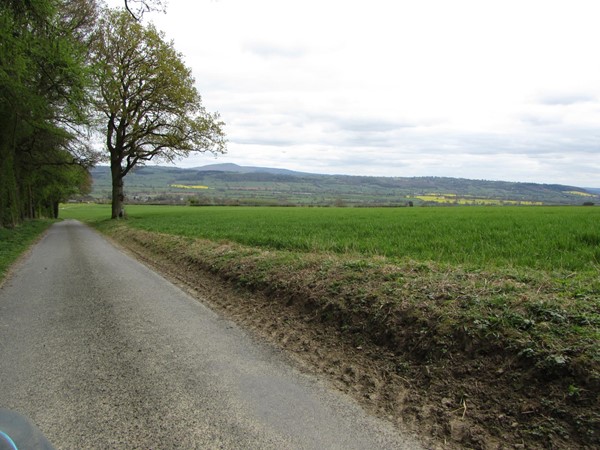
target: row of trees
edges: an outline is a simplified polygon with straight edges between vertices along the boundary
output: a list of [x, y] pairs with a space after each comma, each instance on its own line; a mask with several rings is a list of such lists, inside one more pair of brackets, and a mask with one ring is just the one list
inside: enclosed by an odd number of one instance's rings
[[[11, 227], [28, 218], [57, 215], [58, 203], [74, 193], [84, 193], [91, 188], [88, 168], [100, 161], [110, 161], [113, 184], [113, 217], [121, 216], [123, 196], [123, 179], [134, 166], [153, 159], [173, 160], [194, 151], [224, 152], [225, 148], [224, 134], [217, 114], [208, 114], [203, 107], [190, 70], [183, 64], [181, 56], [152, 25], [142, 25], [139, 20], [143, 12], [160, 5], [160, 1], [124, 0], [125, 9], [101, 9], [95, 0], [0, 0], [0, 227]], [[95, 150], [91, 144], [99, 133], [103, 134], [104, 148]]]
[[89, 177], [80, 163], [89, 156], [81, 134], [86, 122], [86, 94], [89, 90], [85, 59], [85, 41], [91, 30], [93, 11], [88, 9], [89, 4], [75, 0], [62, 2], [60, 11], [57, 2], [36, 0], [3, 0], [0, 4], [0, 226], [13, 226], [25, 218], [55, 214], [57, 202], [73, 191], [89, 187]]

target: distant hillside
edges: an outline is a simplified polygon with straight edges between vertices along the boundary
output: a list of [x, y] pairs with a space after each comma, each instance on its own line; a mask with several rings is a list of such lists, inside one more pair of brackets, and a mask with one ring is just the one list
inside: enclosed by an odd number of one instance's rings
[[[381, 206], [428, 205], [481, 204], [504, 205], [580, 205], [584, 203], [600, 204], [600, 189], [596, 190], [560, 185], [462, 179], [441, 177], [378, 177], [314, 174], [262, 167], [245, 167], [232, 164], [215, 164], [189, 169], [159, 166], [139, 167], [125, 177], [125, 189], [128, 201], [160, 203], [226, 204], [257, 205], [296, 205]], [[92, 196], [99, 200], [109, 200], [111, 187], [109, 167], [99, 166], [92, 170], [93, 184]]]

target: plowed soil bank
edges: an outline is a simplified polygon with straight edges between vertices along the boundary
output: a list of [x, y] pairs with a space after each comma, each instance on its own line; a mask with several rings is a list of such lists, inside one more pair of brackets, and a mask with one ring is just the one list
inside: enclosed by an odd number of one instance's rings
[[409, 261], [398, 263], [381, 258], [275, 251], [135, 230], [121, 224], [102, 224], [102, 231], [164, 273], [186, 286], [188, 290], [249, 330], [286, 350], [301, 368], [326, 375], [336, 387], [353, 395], [366, 409], [422, 436], [429, 447], [491, 449], [526, 448], [600, 448], [600, 416], [599, 285], [576, 277], [559, 282], [553, 277], [523, 272], [484, 273]]

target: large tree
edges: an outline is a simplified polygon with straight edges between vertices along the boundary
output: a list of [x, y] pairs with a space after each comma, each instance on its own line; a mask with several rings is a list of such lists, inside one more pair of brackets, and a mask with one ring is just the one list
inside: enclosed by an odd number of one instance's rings
[[112, 9], [104, 12], [92, 45], [98, 91], [96, 106], [102, 115], [106, 146], [110, 159], [112, 179], [112, 219], [123, 215], [124, 178], [133, 167], [151, 160], [159, 160], [171, 162], [192, 152], [225, 153], [225, 141], [222, 123], [217, 113], [209, 114], [203, 107], [190, 70], [182, 61], [182, 55], [175, 50], [172, 42], [166, 42], [163, 35], [151, 25], [142, 25], [124, 9]]

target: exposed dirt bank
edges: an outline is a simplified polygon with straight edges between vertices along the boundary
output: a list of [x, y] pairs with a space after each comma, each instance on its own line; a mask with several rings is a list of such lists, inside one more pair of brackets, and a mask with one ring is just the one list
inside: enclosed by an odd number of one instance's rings
[[[571, 336], [565, 325], [562, 344], [553, 341], [548, 333], [566, 320], [583, 321], [584, 311], [577, 317], [561, 305], [561, 320], [553, 316], [558, 307], [555, 287], [546, 280], [443, 269], [431, 265], [408, 262], [400, 267], [381, 259], [359, 259], [336, 255], [291, 254], [145, 232], [114, 224], [104, 230], [121, 244], [184, 285], [215, 308], [262, 337], [287, 350], [295, 360], [307, 370], [325, 374], [338, 388], [355, 396], [367, 409], [425, 437], [431, 448], [599, 448], [598, 344], [593, 333]], [[574, 306], [573, 312], [585, 307], [586, 302]]]

